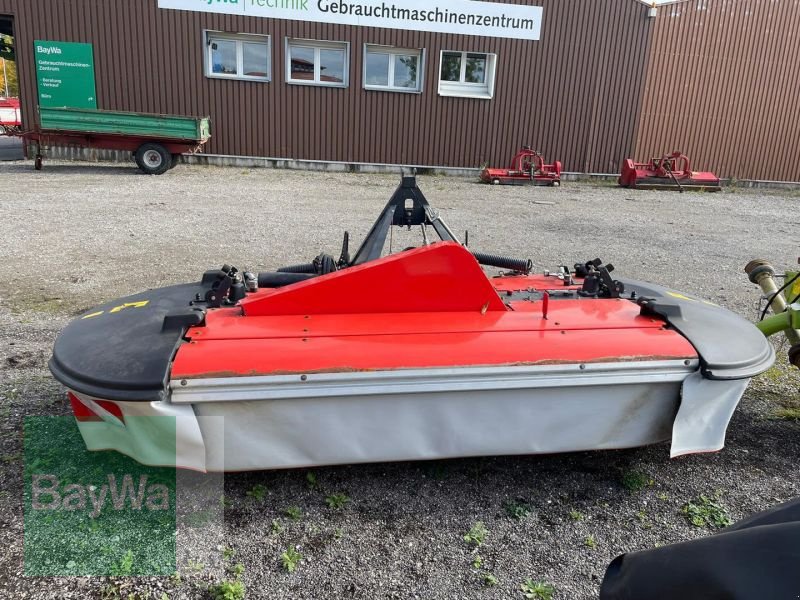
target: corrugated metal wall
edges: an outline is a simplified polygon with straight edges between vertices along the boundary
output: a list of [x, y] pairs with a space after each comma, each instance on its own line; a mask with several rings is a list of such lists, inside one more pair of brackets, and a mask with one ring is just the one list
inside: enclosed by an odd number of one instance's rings
[[646, 88], [637, 136], [636, 156], [641, 159], [678, 149], [690, 156], [698, 169], [714, 169], [720, 176], [744, 179], [800, 181], [800, 3], [796, 0], [692, 0], [659, 9], [648, 65]]
[[[24, 109], [28, 125], [37, 101], [31, 48], [34, 38], [94, 43], [99, 108], [212, 116], [216, 134], [207, 149], [209, 153], [339, 161], [475, 167], [485, 162], [505, 164], [519, 145], [529, 142], [551, 159], [560, 159], [570, 171], [613, 172], [633, 146], [652, 20], [646, 18], [647, 8], [633, 0], [541, 0], [545, 12], [541, 40], [536, 42], [240, 17], [157, 9], [156, 0], [0, 0], [0, 12], [15, 14]], [[203, 76], [203, 29], [272, 35], [273, 81], [269, 84], [208, 79]], [[349, 89], [333, 89], [286, 85], [284, 43], [286, 36], [351, 42]], [[425, 89], [421, 96], [362, 90], [362, 50], [364, 42], [426, 49]], [[442, 49], [498, 53], [496, 94], [492, 101], [437, 96], [439, 54]]]

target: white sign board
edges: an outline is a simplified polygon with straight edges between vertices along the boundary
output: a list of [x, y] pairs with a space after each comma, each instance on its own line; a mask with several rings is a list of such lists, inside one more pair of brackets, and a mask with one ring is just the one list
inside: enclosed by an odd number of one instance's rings
[[158, 8], [230, 14], [260, 17], [432, 32], [532, 40], [538, 40], [540, 36], [543, 8], [534, 6], [486, 2], [473, 0], [158, 0]]

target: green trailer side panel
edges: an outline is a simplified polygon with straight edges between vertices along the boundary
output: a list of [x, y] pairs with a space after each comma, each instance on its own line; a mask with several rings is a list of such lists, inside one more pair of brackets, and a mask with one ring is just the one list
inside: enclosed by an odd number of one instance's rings
[[40, 125], [42, 130], [76, 133], [97, 134], [111, 134], [150, 137], [165, 140], [204, 142], [210, 138], [210, 119], [190, 117], [122, 112], [100, 110], [39, 107]]

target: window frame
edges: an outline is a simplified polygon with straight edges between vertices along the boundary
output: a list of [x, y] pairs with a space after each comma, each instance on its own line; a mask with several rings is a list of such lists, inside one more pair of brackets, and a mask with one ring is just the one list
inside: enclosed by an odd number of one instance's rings
[[[285, 37], [285, 83], [292, 85], [302, 85], [333, 88], [348, 88], [350, 80], [350, 42]], [[321, 81], [320, 54], [322, 50], [340, 50], [344, 52], [344, 70], [342, 83]], [[314, 80], [305, 80], [293, 79], [291, 75], [291, 50], [293, 46], [314, 50]]]
[[[268, 34], [234, 33], [212, 30], [204, 30], [204, 43], [205, 47], [204, 58], [204, 69], [206, 78], [257, 82], [268, 83], [272, 81], [272, 37]], [[237, 74], [213, 73], [212, 45], [215, 40], [224, 41], [232, 41], [236, 43], [237, 69]], [[247, 43], [261, 44], [267, 47], [267, 72], [265, 77], [243, 75], [244, 65], [244, 50], [242, 46]]]
[[[494, 95], [497, 69], [497, 54], [483, 51], [467, 51], [442, 49], [440, 53], [439, 68], [438, 95], [442, 96], [484, 99], [492, 99]], [[465, 82], [467, 59], [469, 54], [478, 54], [486, 57], [485, 83]], [[459, 81], [444, 81], [442, 77], [445, 54], [461, 54], [461, 69]]]
[[[386, 45], [365, 43], [363, 49], [363, 67], [362, 71], [363, 83], [363, 89], [373, 91], [381, 91], [414, 94], [419, 94], [423, 93], [424, 87], [424, 79], [426, 55], [426, 48], [413, 49]], [[392, 58], [396, 56], [416, 56], [418, 61], [417, 74], [417, 84], [415, 88], [393, 86], [395, 66], [394, 60], [390, 60], [388, 73], [390, 84], [386, 86], [367, 83], [367, 57], [371, 50], [376, 54], [387, 54]], [[372, 49], [378, 49], [376, 52]]]

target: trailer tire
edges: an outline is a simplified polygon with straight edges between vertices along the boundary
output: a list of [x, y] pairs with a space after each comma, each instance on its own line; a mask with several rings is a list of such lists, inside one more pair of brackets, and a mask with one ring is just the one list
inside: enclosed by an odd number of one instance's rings
[[36, 155], [34, 163], [34, 167], [36, 171], [41, 171], [43, 167], [43, 156], [41, 155]]
[[179, 164], [181, 155], [179, 154], [172, 154], [171, 159], [171, 163], [170, 170], [173, 169]]
[[149, 175], [160, 175], [166, 172], [172, 167], [173, 161], [171, 154], [162, 145], [154, 143], [146, 143], [139, 147], [135, 155], [135, 159], [138, 166], [143, 172]]
[[501, 182], [499, 178], [495, 178], [491, 181], [492, 185], [500, 185]]

